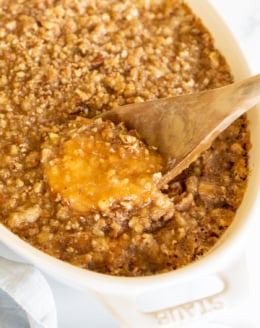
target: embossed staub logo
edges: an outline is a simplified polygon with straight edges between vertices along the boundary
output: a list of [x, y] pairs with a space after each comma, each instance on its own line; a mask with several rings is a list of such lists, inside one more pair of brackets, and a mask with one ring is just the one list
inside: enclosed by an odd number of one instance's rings
[[193, 320], [211, 312], [217, 310], [223, 310], [224, 304], [218, 296], [218, 295], [213, 296], [188, 303], [153, 313], [157, 321], [158, 325], [162, 326], [166, 326], [173, 323], [177, 324], [186, 321]]

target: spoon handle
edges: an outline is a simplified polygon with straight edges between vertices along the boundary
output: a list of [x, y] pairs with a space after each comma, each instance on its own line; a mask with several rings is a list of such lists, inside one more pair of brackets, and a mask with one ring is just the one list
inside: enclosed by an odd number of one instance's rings
[[242, 81], [231, 84], [224, 87], [212, 90], [212, 94], [215, 99], [216, 100], [212, 100], [211, 105], [212, 110], [220, 121], [218, 123], [216, 118], [216, 124], [219, 123], [219, 125], [216, 125], [216, 129], [221, 129], [222, 131], [236, 119], [255, 105], [260, 102], [260, 74]]
[[[171, 119], [176, 120], [176, 107], [180, 106], [183, 115], [177, 115], [177, 120], [182, 117], [181, 122], [189, 131], [181, 133], [182, 139], [177, 141], [181, 144], [179, 151], [177, 148], [175, 166], [166, 173], [163, 177], [160, 184], [163, 185], [172, 179], [186, 168], [205, 150], [208, 149], [217, 136], [239, 117], [260, 102], [260, 74], [249, 78], [226, 86], [197, 93], [190, 95], [178, 97], [182, 104], [175, 101], [171, 104], [175, 107], [175, 117]], [[175, 125], [169, 122], [169, 126]]]

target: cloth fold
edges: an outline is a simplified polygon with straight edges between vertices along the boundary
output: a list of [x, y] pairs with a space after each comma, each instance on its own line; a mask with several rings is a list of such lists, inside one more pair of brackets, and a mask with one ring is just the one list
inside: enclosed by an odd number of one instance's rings
[[52, 292], [45, 277], [41, 273], [41, 272], [31, 265], [9, 260], [0, 256], [0, 328], [57, 328], [57, 321], [56, 308]]

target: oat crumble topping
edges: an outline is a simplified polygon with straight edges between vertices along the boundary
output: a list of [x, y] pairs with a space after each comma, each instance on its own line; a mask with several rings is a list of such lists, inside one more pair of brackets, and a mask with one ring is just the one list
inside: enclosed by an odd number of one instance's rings
[[[200, 158], [170, 183], [165, 190], [158, 190], [155, 185], [161, 170], [161, 162], [132, 132], [108, 122], [88, 121], [93, 116], [119, 105], [184, 94], [221, 86], [232, 82], [232, 75], [224, 58], [214, 46], [214, 40], [201, 22], [181, 0], [163, 0], [159, 1], [135, 0], [103, 0], [84, 1], [60, 0], [0, 0], [0, 221], [23, 239], [41, 250], [58, 258], [84, 268], [113, 275], [136, 276], [153, 274], [173, 270], [188, 264], [207, 253], [230, 225], [242, 200], [248, 176], [248, 150], [251, 145], [245, 116], [241, 117], [226, 130]], [[141, 183], [125, 175], [126, 180], [115, 185], [116, 189], [109, 202], [107, 198], [102, 203], [88, 201], [89, 193], [79, 192], [88, 170], [92, 178], [97, 166], [88, 165], [86, 170], [71, 170], [67, 177], [74, 182], [67, 190], [62, 177], [62, 165], [66, 165], [68, 156], [74, 166], [85, 166], [89, 158], [79, 155], [78, 142], [86, 146], [82, 149], [84, 153], [89, 142], [83, 132], [83, 127], [95, 141], [99, 138], [95, 131], [102, 129], [107, 143], [112, 137], [114, 146], [122, 147], [122, 154], [128, 158], [135, 147], [148, 156], [147, 162], [140, 162], [146, 172], [151, 171]], [[115, 173], [111, 167], [99, 178], [104, 187]], [[136, 197], [127, 199], [126, 190], [135, 190]], [[78, 157], [70, 157], [71, 150], [76, 151]], [[151, 168], [149, 155], [155, 160]], [[110, 145], [101, 152], [109, 153]], [[148, 200], [145, 190], [152, 196]], [[126, 187], [118, 191], [124, 182]], [[90, 124], [94, 130], [90, 133]]]

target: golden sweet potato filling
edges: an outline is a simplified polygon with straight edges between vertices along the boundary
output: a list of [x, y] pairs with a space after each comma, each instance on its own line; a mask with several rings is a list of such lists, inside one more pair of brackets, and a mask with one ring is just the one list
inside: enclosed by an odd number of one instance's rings
[[128, 209], [144, 206], [150, 202], [157, 190], [156, 183], [162, 169], [162, 158], [155, 150], [147, 147], [134, 134], [130, 134], [122, 127], [117, 127], [111, 122], [102, 122], [101, 119], [94, 121], [79, 117], [74, 124], [60, 138], [65, 141], [60, 142], [58, 135], [52, 133], [49, 138], [49, 143], [45, 143], [42, 153], [44, 170], [49, 185], [54, 192], [60, 194], [63, 202], [68, 206], [85, 214], [91, 211], [100, 210], [104, 212], [122, 202]]

